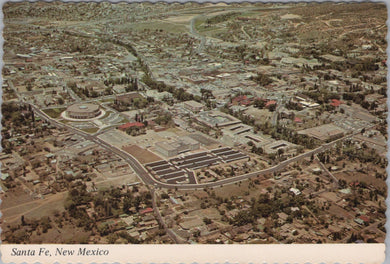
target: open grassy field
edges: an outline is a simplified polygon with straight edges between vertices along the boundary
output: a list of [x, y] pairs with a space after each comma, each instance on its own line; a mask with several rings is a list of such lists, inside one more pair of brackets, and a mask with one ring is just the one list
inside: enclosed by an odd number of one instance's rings
[[46, 109], [42, 111], [44, 112], [48, 115], [53, 118], [59, 118], [61, 114], [65, 109], [66, 108], [55, 108], [51, 109]]
[[84, 131], [91, 134], [95, 133], [100, 129], [96, 127], [92, 127], [90, 128], [81, 129]]

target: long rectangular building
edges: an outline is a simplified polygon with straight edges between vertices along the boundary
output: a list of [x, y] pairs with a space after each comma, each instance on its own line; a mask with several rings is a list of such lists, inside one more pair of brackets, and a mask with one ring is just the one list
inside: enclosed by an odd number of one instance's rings
[[321, 140], [321, 141], [332, 140], [339, 138], [343, 136], [344, 136], [345, 131], [343, 129], [332, 124], [326, 124], [320, 126], [302, 130], [297, 132], [299, 133], [297, 134], [302, 134]]

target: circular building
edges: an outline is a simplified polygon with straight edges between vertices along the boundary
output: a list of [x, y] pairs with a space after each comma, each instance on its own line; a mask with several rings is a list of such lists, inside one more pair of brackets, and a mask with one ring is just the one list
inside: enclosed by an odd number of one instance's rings
[[98, 105], [92, 104], [76, 104], [69, 106], [66, 111], [66, 115], [71, 118], [76, 119], [88, 119], [96, 117], [100, 115], [101, 111]]

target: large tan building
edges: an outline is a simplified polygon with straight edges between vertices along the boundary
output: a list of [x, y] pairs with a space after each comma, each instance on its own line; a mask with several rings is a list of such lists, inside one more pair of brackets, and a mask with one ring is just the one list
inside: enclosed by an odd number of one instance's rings
[[178, 155], [178, 154], [190, 151], [199, 149], [201, 144], [197, 141], [187, 136], [185, 136], [173, 141], [156, 142], [155, 146], [156, 150], [157, 151], [167, 157], [170, 157]]
[[66, 111], [66, 115], [71, 118], [78, 119], [88, 119], [96, 117], [100, 115], [101, 111], [99, 106], [94, 104], [90, 104], [86, 103], [88, 104], [75, 104], [68, 107]]
[[332, 124], [326, 124], [320, 126], [298, 131], [298, 134], [303, 134], [317, 139], [322, 141], [333, 140], [334, 140], [343, 136], [344, 136], [345, 132], [343, 129]]

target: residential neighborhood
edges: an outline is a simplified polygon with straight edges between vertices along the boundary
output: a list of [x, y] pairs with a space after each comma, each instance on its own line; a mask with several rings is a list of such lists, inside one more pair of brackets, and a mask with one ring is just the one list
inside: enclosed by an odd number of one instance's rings
[[359, 2], [217, 3], [186, 3], [34, 2], [6, 2], [4, 8], [2, 91], [2, 142], [0, 183], [2, 242], [6, 244], [255, 244], [385, 243], [387, 142], [387, 9], [384, 3]]

